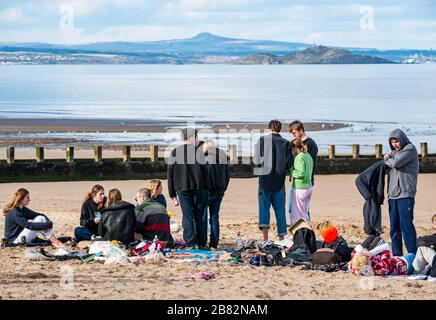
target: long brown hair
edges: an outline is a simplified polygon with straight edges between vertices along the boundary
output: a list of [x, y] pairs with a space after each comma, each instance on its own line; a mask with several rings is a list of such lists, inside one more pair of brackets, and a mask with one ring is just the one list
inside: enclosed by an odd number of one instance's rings
[[106, 208], [110, 206], [110, 205], [118, 202], [122, 200], [122, 196], [120, 191], [117, 189], [111, 189], [109, 192], [108, 196], [108, 200], [106, 204]]
[[3, 211], [4, 215], [5, 215], [13, 209], [19, 206], [26, 196], [29, 195], [29, 191], [23, 188], [21, 188], [17, 190], [14, 195], [10, 202], [3, 208]]
[[162, 184], [161, 180], [157, 180], [157, 179], [155, 180], [151, 180], [148, 188], [151, 192], [151, 197], [152, 199], [156, 199], [159, 195], [158, 190], [162, 185]]
[[[89, 200], [94, 198], [100, 191], [104, 191], [104, 189], [101, 185], [97, 184], [93, 186], [91, 191], [88, 193], [86, 195], [83, 201], [83, 203], [87, 202]], [[98, 206], [100, 208], [102, 208], [104, 205], [104, 203], [99, 203]]]

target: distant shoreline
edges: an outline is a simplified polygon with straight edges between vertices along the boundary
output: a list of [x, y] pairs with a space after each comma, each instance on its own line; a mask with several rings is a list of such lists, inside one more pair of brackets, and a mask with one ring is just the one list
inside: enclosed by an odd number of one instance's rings
[[[97, 133], [135, 132], [144, 133], [163, 133], [170, 129], [175, 129], [183, 127], [189, 122], [189, 117], [184, 121], [125, 120], [91, 119], [34, 119], [0, 118], [0, 134], [7, 137], [0, 137], [0, 146], [10, 145], [21, 146], [30, 146], [44, 144], [69, 144], [73, 143], [86, 144], [87, 140], [82, 138], [78, 139], [74, 138], [74, 133]], [[219, 130], [240, 130], [245, 129], [250, 130], [261, 130], [267, 128], [267, 122], [262, 123], [258, 122], [243, 122], [203, 121], [197, 121], [196, 125], [198, 129], [211, 129], [218, 133]], [[308, 131], [313, 131], [334, 130], [347, 127], [348, 124], [341, 122], [305, 122], [305, 129]], [[26, 137], [20, 137], [19, 134], [31, 134], [34, 133], [71, 133], [71, 138], [39, 137], [32, 138]], [[287, 132], [288, 122], [283, 122], [282, 132]]]

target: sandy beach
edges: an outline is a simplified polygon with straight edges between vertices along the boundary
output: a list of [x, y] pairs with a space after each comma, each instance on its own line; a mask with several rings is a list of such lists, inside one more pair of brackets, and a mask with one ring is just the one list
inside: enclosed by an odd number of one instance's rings
[[[424, 281], [396, 280], [381, 278], [360, 278], [344, 272], [328, 273], [317, 271], [302, 271], [298, 267], [208, 266], [177, 265], [171, 262], [133, 266], [108, 266], [97, 263], [85, 264], [77, 261], [55, 262], [29, 262], [24, 260], [22, 248], [9, 248], [0, 251], [0, 278], [1, 288], [0, 299], [191, 299], [386, 299], [436, 299], [435, 284]], [[317, 176], [315, 192], [311, 206], [313, 224], [320, 239], [319, 228], [329, 223], [334, 223], [352, 246], [364, 240], [362, 210], [363, 200], [354, 185], [355, 175]], [[54, 222], [54, 230], [57, 235], [72, 236], [73, 228], [78, 225], [81, 200], [94, 182], [28, 183], [23, 185], [31, 191], [31, 208], [47, 214]], [[221, 211], [221, 246], [233, 245], [236, 233], [240, 230], [244, 239], [262, 239], [257, 224], [257, 179], [233, 179], [224, 199]], [[430, 219], [435, 212], [435, 174], [422, 174], [419, 178], [419, 189], [416, 201], [415, 218], [418, 235], [432, 234]], [[120, 189], [125, 200], [133, 202], [137, 189], [147, 185], [147, 181], [102, 181], [106, 190], [116, 187]], [[21, 184], [0, 184], [1, 207], [6, 203]], [[216, 273], [216, 278], [212, 280], [185, 281], [181, 279], [199, 271], [208, 271]], [[71, 268], [74, 278], [74, 287], [66, 289], [60, 285], [67, 265]], [[389, 240], [387, 205], [383, 210], [384, 239]], [[174, 212], [176, 221], [181, 222], [181, 208], [170, 207]], [[275, 226], [273, 222], [270, 237], [274, 239]], [[3, 219], [1, 219], [0, 232], [3, 233]], [[180, 231], [174, 237], [182, 238]]]

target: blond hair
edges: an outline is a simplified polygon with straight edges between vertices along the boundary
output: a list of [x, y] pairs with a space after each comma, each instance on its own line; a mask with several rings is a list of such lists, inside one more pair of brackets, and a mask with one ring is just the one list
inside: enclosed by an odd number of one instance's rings
[[302, 150], [302, 152], [307, 153], [308, 151], [308, 147], [304, 144], [302, 140], [298, 138], [296, 138], [291, 141], [293, 148], [296, 148]]
[[156, 199], [159, 195], [158, 190], [162, 185], [162, 184], [161, 180], [155, 179], [156, 180], [151, 180], [149, 184], [149, 189], [151, 193], [151, 197], [152, 199]]
[[14, 195], [10, 202], [3, 208], [3, 211], [4, 215], [5, 215], [11, 211], [13, 209], [19, 206], [24, 199], [25, 199], [28, 194], [29, 196], [29, 191], [23, 188], [21, 188], [17, 190]]
[[352, 269], [354, 274], [359, 275], [363, 273], [364, 271], [368, 266], [368, 257], [360, 253], [356, 253], [353, 257], [351, 261]]
[[122, 200], [122, 196], [120, 191], [117, 189], [111, 189], [109, 192], [108, 196], [108, 200], [106, 206], [106, 208], [113, 204], [118, 202]]

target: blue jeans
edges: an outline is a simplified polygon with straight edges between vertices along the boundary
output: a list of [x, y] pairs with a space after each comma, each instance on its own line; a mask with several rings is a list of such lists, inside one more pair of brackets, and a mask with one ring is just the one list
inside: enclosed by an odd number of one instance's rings
[[394, 256], [403, 256], [403, 237], [408, 253], [416, 254], [417, 250], [417, 239], [415, 227], [413, 223], [415, 198], [403, 198], [405, 199], [390, 200], [388, 201], [389, 205], [390, 227], [390, 235], [392, 243], [392, 252]]
[[286, 222], [286, 215], [285, 211], [286, 193], [284, 185], [282, 189], [276, 192], [268, 192], [263, 190], [259, 188], [258, 193], [259, 215], [259, 229], [270, 228], [270, 208], [272, 204], [274, 210], [276, 218], [277, 226], [277, 233], [279, 237], [287, 235]]
[[92, 235], [93, 236], [97, 236], [86, 228], [84, 227], [76, 227], [74, 231], [75, 237], [77, 241], [91, 240]]
[[184, 191], [177, 193], [183, 215], [182, 221], [183, 231], [183, 236], [184, 240], [188, 246], [194, 246], [198, 243], [198, 246], [205, 247], [207, 244], [207, 214], [206, 210], [208, 203], [208, 190], [204, 189], [199, 189], [201, 190]]
[[211, 228], [210, 237], [210, 247], [214, 248], [218, 247], [220, 231], [219, 218], [220, 205], [224, 196], [224, 192], [209, 192], [208, 206], [210, 219], [209, 223]]

